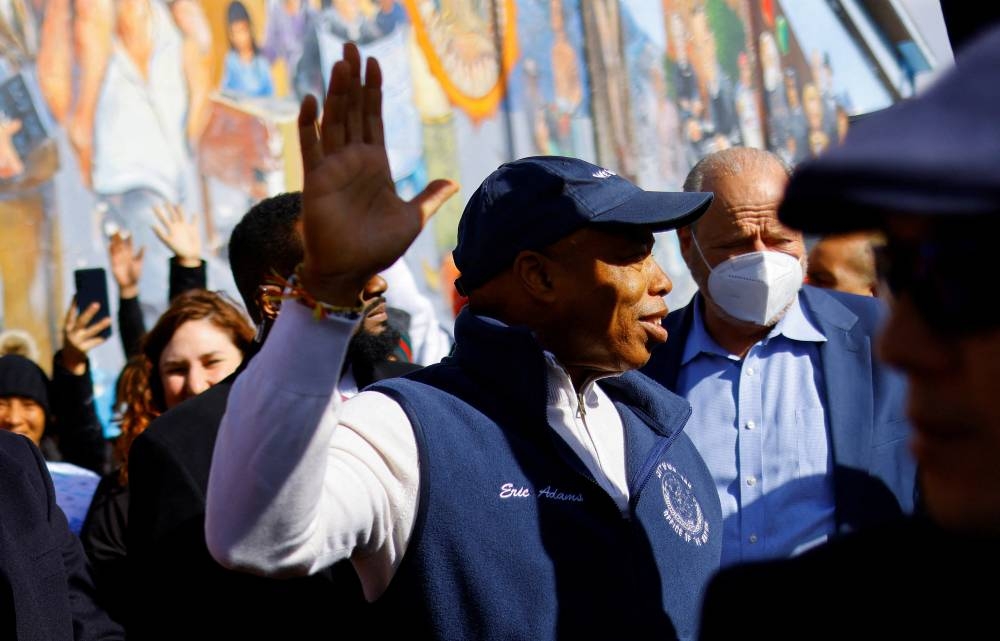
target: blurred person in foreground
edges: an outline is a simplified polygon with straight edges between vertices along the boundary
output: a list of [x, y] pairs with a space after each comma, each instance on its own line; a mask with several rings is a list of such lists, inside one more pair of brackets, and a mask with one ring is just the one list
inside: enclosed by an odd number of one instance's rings
[[693, 404], [690, 436], [714, 475], [725, 521], [722, 564], [792, 556], [837, 535], [884, 521], [914, 509], [915, 467], [906, 447], [905, 384], [900, 375], [873, 359], [871, 341], [886, 313], [878, 301], [803, 285], [806, 260], [803, 234], [778, 222], [778, 207], [788, 180], [788, 169], [775, 153], [751, 148], [732, 148], [706, 156], [688, 173], [685, 191], [712, 191], [717, 196], [705, 216], [677, 231], [682, 254], [699, 290], [690, 304], [670, 314], [663, 323], [670, 339], [655, 350], [643, 372]]
[[876, 228], [886, 234], [886, 246], [880, 250], [879, 267], [891, 313], [879, 339], [879, 356], [904, 372], [909, 384], [907, 412], [913, 428], [910, 445], [919, 467], [919, 480], [928, 517], [914, 517], [837, 541], [785, 562], [733, 568], [721, 574], [710, 586], [704, 607], [704, 639], [747, 638], [747, 620], [760, 620], [759, 637], [798, 639], [810, 628], [829, 638], [985, 638], [997, 634], [995, 579], [1000, 571], [1000, 323], [987, 302], [994, 288], [995, 245], [1000, 226], [1000, 119], [1000, 84], [994, 81], [1000, 64], [1000, 30], [995, 29], [964, 50], [955, 67], [923, 95], [870, 116], [851, 129], [844, 144], [801, 166], [791, 181], [779, 213], [785, 224], [810, 232], [833, 233]]
[[337, 388], [347, 345], [364, 313], [357, 294], [365, 282], [403, 254], [438, 207], [458, 189], [452, 181], [436, 180], [410, 202], [399, 199], [391, 180], [382, 131], [380, 67], [369, 57], [363, 83], [359, 50], [349, 43], [334, 68], [320, 126], [315, 98], [304, 99], [298, 122], [306, 181], [303, 196], [304, 257], [294, 286], [265, 345], [234, 383], [213, 456], [207, 499], [206, 538], [213, 556], [228, 567], [270, 576], [301, 576], [349, 558], [373, 607], [370, 637], [387, 638], [390, 630], [421, 639], [528, 639], [691, 638], [702, 586], [718, 564], [720, 514], [710, 474], [683, 431], [690, 407], [635, 371], [666, 336], [660, 325], [671, 282], [652, 258], [653, 232], [676, 227], [702, 215], [712, 195], [646, 192], [609, 171], [573, 158], [535, 157], [507, 163], [489, 175], [473, 195], [460, 221], [455, 258], [470, 305], [457, 318], [455, 355], [403, 378], [381, 381], [345, 401]]
[[86, 566], [86, 558], [78, 540], [70, 531], [63, 511], [56, 505], [54, 490], [39, 449], [25, 436], [0, 430], [0, 640], [108, 641], [125, 639], [122, 630], [110, 620], [98, 603], [98, 598]]

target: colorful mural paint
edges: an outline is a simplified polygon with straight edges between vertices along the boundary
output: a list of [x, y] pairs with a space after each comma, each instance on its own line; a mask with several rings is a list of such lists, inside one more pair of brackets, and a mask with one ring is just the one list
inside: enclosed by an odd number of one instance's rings
[[[167, 250], [152, 234], [153, 207], [167, 201], [198, 213], [209, 263], [209, 287], [235, 292], [226, 261], [226, 241], [233, 226], [255, 200], [301, 186], [295, 121], [299, 100], [307, 93], [322, 94], [331, 65], [348, 39], [382, 61], [385, 80], [385, 112], [390, 163], [400, 193], [415, 194], [433, 177], [457, 178], [464, 188], [435, 218], [406, 258], [420, 285], [450, 319], [451, 250], [465, 197], [501, 162], [530, 154], [564, 154], [602, 163], [652, 189], [679, 189], [687, 171], [703, 154], [735, 144], [769, 147], [791, 163], [816, 154], [842, 136], [848, 115], [888, 105], [893, 97], [822, 0], [167, 0], [0, 0], [0, 328], [23, 328], [36, 338], [44, 365], [57, 345], [60, 322], [71, 296], [72, 269], [107, 265], [107, 235], [125, 229], [146, 252], [141, 291], [150, 319], [166, 304]], [[670, 305], [682, 304], [694, 289], [669, 235], [656, 251], [676, 283]], [[122, 361], [118, 345], [112, 340], [93, 355], [108, 384]], [[591, 77], [596, 55], [605, 77]]]

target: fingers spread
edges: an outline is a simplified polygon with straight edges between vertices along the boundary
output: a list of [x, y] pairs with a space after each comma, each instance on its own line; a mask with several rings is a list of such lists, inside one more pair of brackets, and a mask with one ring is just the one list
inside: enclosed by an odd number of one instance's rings
[[317, 122], [317, 112], [318, 106], [315, 96], [307, 95], [303, 100], [300, 108], [298, 120], [299, 139], [304, 171], [308, 173], [323, 161], [323, 152], [318, 135]]
[[[80, 337], [85, 341], [88, 339], [92, 339], [105, 330], [110, 327], [112, 322], [110, 316], [101, 319], [99, 321], [88, 326], [80, 332]], [[85, 347], [83, 351], [89, 351], [90, 347]], [[98, 341], [103, 342], [103, 337]]]
[[100, 303], [94, 302], [89, 305], [83, 312], [76, 321], [75, 326], [79, 328], [88, 326], [100, 309]]
[[382, 93], [381, 89], [382, 79], [379, 64], [375, 58], [368, 58], [366, 68], [363, 101], [364, 129], [364, 141], [380, 145], [384, 144], [384, 128], [382, 118]]
[[344, 146], [346, 139], [346, 133], [345, 128], [348, 96], [351, 80], [350, 64], [346, 61], [342, 60], [335, 63], [331, 72], [330, 84], [322, 116], [321, 131], [322, 148], [325, 155], [336, 152]]
[[159, 239], [162, 242], [169, 247], [169, 235], [167, 232], [165, 227], [161, 228], [161, 226], [157, 225], [153, 225], [152, 229], [154, 233]]
[[154, 205], [152, 209], [156, 218], [165, 229], [169, 227], [170, 218], [172, 214], [166, 209], [170, 205], [165, 204], [163, 205]]
[[439, 179], [431, 182], [410, 202], [417, 206], [421, 214], [422, 220], [424, 223], [451, 197], [458, 192], [460, 186], [456, 182], [444, 179]]
[[360, 50], [352, 43], [345, 43], [343, 51], [344, 59], [349, 65], [350, 73], [347, 89], [346, 120], [346, 134], [348, 142], [358, 142], [363, 141], [364, 118], [363, 113], [364, 104], [362, 92]]
[[75, 325], [78, 314], [77, 310], [76, 297], [74, 296], [71, 301], [64, 320], [64, 328], [69, 329]]

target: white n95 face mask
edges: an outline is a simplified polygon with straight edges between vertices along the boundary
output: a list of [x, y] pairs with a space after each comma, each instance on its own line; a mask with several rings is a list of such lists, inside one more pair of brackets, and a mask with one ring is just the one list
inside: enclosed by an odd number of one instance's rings
[[734, 256], [712, 268], [705, 259], [696, 238], [692, 232], [692, 239], [699, 254], [709, 269], [708, 290], [713, 300], [721, 309], [734, 318], [765, 327], [792, 303], [803, 282], [803, 271], [799, 260], [790, 255], [775, 251], [760, 251]]

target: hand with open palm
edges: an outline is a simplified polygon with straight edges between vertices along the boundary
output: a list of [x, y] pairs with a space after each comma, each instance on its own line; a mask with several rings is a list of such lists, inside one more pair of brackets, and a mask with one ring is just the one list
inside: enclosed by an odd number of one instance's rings
[[317, 123], [317, 101], [308, 95], [300, 108], [299, 129], [304, 170], [303, 209], [303, 231], [305, 256], [301, 272], [302, 284], [316, 299], [337, 306], [357, 306], [362, 288], [370, 277], [393, 264], [407, 249], [436, 210], [459, 189], [456, 183], [448, 180], [435, 180], [411, 201], [404, 201], [396, 194], [385, 147], [381, 109], [381, 72], [376, 60], [369, 57], [362, 84], [360, 54], [354, 43], [344, 45], [344, 58], [333, 66], [321, 122]]

